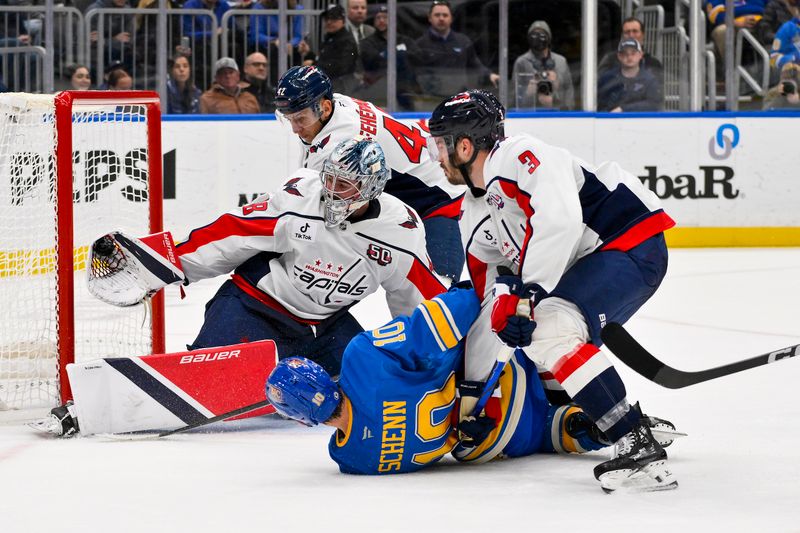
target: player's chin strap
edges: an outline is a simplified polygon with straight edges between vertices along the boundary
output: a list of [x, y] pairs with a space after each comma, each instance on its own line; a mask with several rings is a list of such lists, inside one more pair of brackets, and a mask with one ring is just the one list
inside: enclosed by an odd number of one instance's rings
[[322, 114], [323, 116], [321, 104], [323, 99], [321, 97], [317, 104], [319, 111], [319, 121], [322, 125], [322, 129], [329, 123], [332, 118], [333, 114], [335, 110], [335, 107], [333, 99], [330, 99], [331, 105], [331, 111], [327, 118], [323, 120]]
[[470, 160], [465, 163], [459, 164], [455, 163], [455, 153], [449, 155], [449, 159], [452, 166], [456, 167], [460, 172], [470, 190], [470, 191], [475, 198], [479, 198], [486, 194], [486, 190], [476, 187], [473, 183], [469, 175], [469, 171], [468, 169], [476, 159], [479, 151], [475, 149]]

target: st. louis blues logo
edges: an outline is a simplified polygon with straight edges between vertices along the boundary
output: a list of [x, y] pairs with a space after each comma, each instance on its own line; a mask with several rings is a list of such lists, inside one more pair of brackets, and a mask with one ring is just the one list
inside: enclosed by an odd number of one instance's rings
[[504, 201], [502, 197], [496, 193], [491, 193], [487, 195], [486, 200], [487, 204], [494, 207], [499, 210], [504, 208]]
[[419, 220], [417, 216], [410, 208], [406, 207], [408, 214], [409, 218], [404, 222], [400, 224], [400, 226], [408, 229], [412, 229], [417, 228], [419, 224]]
[[302, 195], [297, 188], [297, 183], [303, 178], [292, 178], [285, 183], [283, 190], [288, 193], [293, 195], [302, 197]]
[[321, 150], [326, 146], [330, 139], [330, 135], [329, 135], [324, 138], [318, 143], [314, 145], [312, 145], [309, 149], [309, 153], [316, 153], [316, 152]]

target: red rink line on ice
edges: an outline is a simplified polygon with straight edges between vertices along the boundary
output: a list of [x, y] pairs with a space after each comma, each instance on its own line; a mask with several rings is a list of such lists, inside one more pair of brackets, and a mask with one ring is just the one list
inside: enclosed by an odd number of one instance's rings
[[8, 459], [29, 448], [33, 446], [34, 443], [22, 443], [24, 444], [19, 444], [8, 449], [0, 451], [0, 461]]

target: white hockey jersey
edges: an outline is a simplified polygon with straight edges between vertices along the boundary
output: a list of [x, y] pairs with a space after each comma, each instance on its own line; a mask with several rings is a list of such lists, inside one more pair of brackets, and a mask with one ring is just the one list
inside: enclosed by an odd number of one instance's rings
[[175, 246], [183, 269], [189, 282], [233, 272], [233, 280], [241, 289], [269, 307], [303, 322], [316, 323], [361, 300], [381, 286], [386, 290], [388, 305], [393, 316], [410, 314], [420, 302], [444, 291], [445, 287], [432, 272], [426, 252], [424, 227], [417, 214], [402, 202], [388, 195], [382, 195], [371, 203], [366, 215], [357, 222], [346, 221], [333, 229], [325, 226], [320, 172], [300, 168], [278, 191], [223, 215], [209, 225], [193, 230], [187, 239]]
[[500, 264], [519, 273], [525, 283], [534, 283], [547, 292], [552, 291], [566, 270], [582, 257], [597, 250], [629, 250], [649, 238], [673, 226], [674, 222], [662, 209], [659, 199], [635, 176], [614, 163], [606, 163], [593, 167], [563, 149], [549, 145], [527, 134], [520, 134], [498, 142], [484, 164], [485, 195], [477, 198], [468, 193], [462, 204], [464, 211], [460, 224], [469, 273], [478, 294], [488, 295]]
[[449, 183], [438, 163], [430, 159], [426, 146], [428, 134], [416, 125], [408, 126], [396, 120], [372, 103], [355, 99], [335, 92], [333, 102], [333, 115], [309, 145], [300, 139], [302, 151], [300, 164], [304, 167], [321, 171], [324, 161], [339, 143], [359, 135], [373, 139], [380, 144], [384, 152], [387, 166], [392, 174], [384, 190], [413, 207], [424, 219], [434, 216], [458, 217], [460, 210], [460, 202], [467, 188]]

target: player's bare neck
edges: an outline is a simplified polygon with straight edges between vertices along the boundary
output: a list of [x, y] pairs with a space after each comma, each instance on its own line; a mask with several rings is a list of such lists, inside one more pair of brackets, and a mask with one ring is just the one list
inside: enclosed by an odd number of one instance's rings
[[323, 424], [334, 427], [341, 431], [343, 435], [347, 432], [347, 428], [349, 423], [351, 414], [349, 408], [350, 402], [346, 401], [346, 396], [342, 393], [343, 396], [342, 401], [342, 408], [340, 414], [336, 417], [330, 419]]

